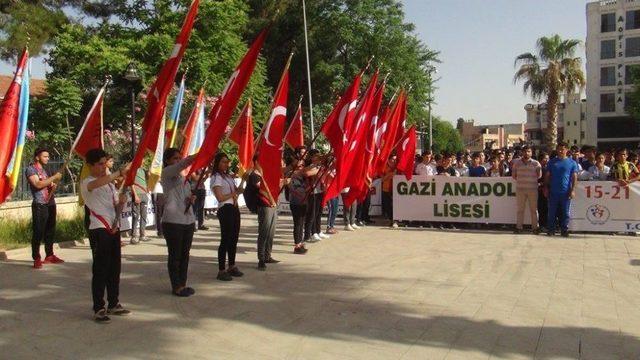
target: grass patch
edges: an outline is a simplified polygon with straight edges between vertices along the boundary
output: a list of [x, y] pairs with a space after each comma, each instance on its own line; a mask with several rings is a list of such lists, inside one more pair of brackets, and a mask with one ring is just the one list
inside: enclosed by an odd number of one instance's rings
[[[32, 236], [31, 219], [0, 219], [0, 249], [8, 250], [18, 248], [30, 246]], [[83, 223], [83, 215], [78, 214], [74, 217], [69, 219], [66, 218], [57, 220], [54, 241], [59, 242], [80, 240], [86, 237], [86, 232]]]

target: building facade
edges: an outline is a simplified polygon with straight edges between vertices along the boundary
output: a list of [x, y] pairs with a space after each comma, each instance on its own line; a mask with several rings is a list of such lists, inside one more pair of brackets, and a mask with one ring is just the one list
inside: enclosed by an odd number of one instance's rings
[[474, 151], [481, 151], [487, 148], [495, 149], [506, 148], [510, 148], [517, 144], [519, 144], [525, 140], [524, 129], [524, 124], [520, 123], [491, 125], [476, 125], [473, 119], [466, 120], [461, 118], [457, 120], [456, 127], [462, 138], [465, 148]]
[[605, 148], [622, 146], [636, 148], [640, 141], [640, 128], [636, 119], [632, 118], [625, 109], [628, 104], [633, 82], [631, 74], [634, 67], [640, 66], [640, 0], [608, 0], [587, 3], [587, 39], [586, 43], [587, 73], [587, 109], [586, 113], [588, 129], [586, 143]]
[[[576, 93], [565, 97], [565, 101], [559, 104], [558, 109], [557, 121], [558, 131], [558, 138], [570, 145], [583, 145], [588, 144], [587, 140], [589, 131], [586, 120], [587, 101], [581, 98], [580, 94]], [[544, 144], [544, 133], [547, 128], [547, 108], [545, 103], [540, 104], [529, 104], [525, 105], [526, 118], [525, 129], [525, 140], [532, 145], [537, 146]]]

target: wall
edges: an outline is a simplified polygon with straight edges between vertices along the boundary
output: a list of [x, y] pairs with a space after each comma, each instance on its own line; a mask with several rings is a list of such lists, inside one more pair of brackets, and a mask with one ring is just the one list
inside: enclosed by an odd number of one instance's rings
[[[31, 219], [31, 200], [19, 201], [6, 202], [0, 206], [0, 218], [5, 219]], [[56, 198], [57, 210], [57, 218], [72, 218], [79, 210], [77, 196], [65, 196], [67, 197]]]

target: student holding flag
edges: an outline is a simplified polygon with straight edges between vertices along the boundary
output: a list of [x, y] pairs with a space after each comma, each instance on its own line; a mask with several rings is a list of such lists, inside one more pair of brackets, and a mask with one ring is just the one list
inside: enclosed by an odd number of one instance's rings
[[[219, 204], [217, 215], [220, 223], [221, 239], [218, 251], [218, 259], [219, 271], [216, 279], [223, 281], [230, 281], [235, 277], [240, 277], [244, 274], [239, 270], [235, 264], [237, 245], [239, 235], [241, 219], [240, 212], [238, 206], [238, 197], [242, 194], [243, 189], [236, 186], [234, 177], [229, 172], [230, 161], [227, 155], [222, 152], [218, 152], [215, 157], [213, 167], [212, 190]], [[228, 267], [225, 266], [227, 257], [228, 257]]]
[[[52, 194], [56, 187], [56, 182], [62, 179], [62, 174], [58, 172], [52, 176], [49, 176], [43, 167], [49, 163], [49, 153], [47, 149], [43, 148], [39, 148], [35, 150], [33, 163], [25, 169], [25, 177], [27, 178], [33, 199], [32, 204], [32, 257], [34, 261], [33, 268], [38, 269], [42, 268], [42, 264], [51, 263], [55, 264], [65, 262], [54, 254], [53, 248], [56, 220], [56, 209], [55, 196]], [[46, 256], [42, 262], [39, 251], [41, 242], [45, 242], [45, 252]]]
[[[119, 229], [118, 215], [127, 200], [126, 194], [122, 193], [118, 196], [117, 188], [112, 184], [119, 176], [125, 176], [130, 168], [130, 164], [120, 170], [110, 174], [107, 173], [107, 153], [101, 149], [93, 149], [86, 153], [85, 160], [90, 170], [90, 175], [81, 182], [80, 188], [84, 201], [90, 212], [89, 239], [93, 257], [92, 274], [92, 288], [94, 320], [99, 323], [110, 323], [109, 315], [124, 316], [131, 313], [119, 303], [119, 288], [121, 268], [121, 237]], [[107, 292], [108, 306], [106, 310], [104, 298], [105, 288]]]
[[195, 290], [186, 286], [190, 251], [195, 227], [195, 217], [192, 206], [195, 201], [195, 197], [192, 193], [190, 184], [182, 174], [184, 170], [192, 164], [194, 156], [183, 158], [178, 148], [169, 148], [164, 151], [163, 160], [164, 166], [162, 170], [161, 181], [165, 199], [164, 210], [162, 217], [162, 224], [163, 234], [167, 244], [168, 254], [167, 265], [173, 294], [180, 297], [187, 297], [195, 294]]

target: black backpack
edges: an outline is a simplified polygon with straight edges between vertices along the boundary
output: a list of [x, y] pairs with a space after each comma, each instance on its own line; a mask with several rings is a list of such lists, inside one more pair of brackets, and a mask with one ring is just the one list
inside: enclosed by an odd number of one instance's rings
[[258, 196], [259, 189], [256, 185], [257, 181], [259, 181], [259, 176], [253, 173], [248, 177], [247, 185], [243, 193], [244, 200], [247, 207], [251, 213], [257, 213], [258, 201], [259, 201]]

